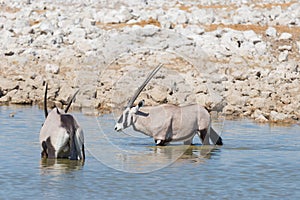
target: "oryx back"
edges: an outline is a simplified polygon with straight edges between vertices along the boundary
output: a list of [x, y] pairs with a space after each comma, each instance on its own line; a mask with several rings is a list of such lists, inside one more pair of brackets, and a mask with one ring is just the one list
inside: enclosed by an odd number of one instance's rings
[[83, 131], [79, 126], [77, 122], [72, 115], [66, 114], [65, 115], [64, 111], [57, 108], [54, 108], [48, 115], [41, 129], [40, 134], [40, 141], [42, 148], [42, 156], [49, 158], [70, 158], [71, 160], [84, 159], [84, 153], [83, 146], [84, 142]]
[[147, 135], [152, 136], [155, 140], [172, 141], [184, 141], [192, 139], [196, 133], [198, 131], [206, 129], [209, 126], [210, 118], [209, 114], [206, 109], [201, 106], [197, 105], [179, 106], [168, 104], [165, 104], [157, 106], [142, 107], [139, 112], [138, 111], [134, 117], [133, 124], [133, 128], [138, 131], [142, 132]]

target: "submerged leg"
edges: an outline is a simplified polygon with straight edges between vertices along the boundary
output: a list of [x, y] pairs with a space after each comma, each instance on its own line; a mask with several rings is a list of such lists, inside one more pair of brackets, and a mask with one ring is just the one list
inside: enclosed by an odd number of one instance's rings
[[56, 151], [51, 142], [51, 138], [49, 136], [44, 143], [43, 141], [43, 149], [45, 146], [47, 151], [46, 152], [47, 158], [53, 159], [56, 158], [55, 153]]
[[157, 146], [163, 146], [167, 144], [165, 140], [155, 140], [157, 139], [154, 140]]
[[82, 158], [84, 162], [85, 160], [85, 153], [84, 144], [82, 144]]
[[41, 153], [41, 157], [44, 158], [48, 158], [47, 149], [47, 145], [45, 141], [43, 141], [42, 144], [43, 151]]
[[200, 132], [197, 132], [197, 133], [200, 138], [200, 140], [201, 140], [203, 145], [209, 145], [210, 144], [209, 141], [209, 135], [207, 131], [207, 129], [202, 129], [204, 130], [200, 130]]

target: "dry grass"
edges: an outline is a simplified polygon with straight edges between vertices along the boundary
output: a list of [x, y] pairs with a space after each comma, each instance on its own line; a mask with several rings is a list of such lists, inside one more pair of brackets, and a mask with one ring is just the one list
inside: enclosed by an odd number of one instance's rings
[[97, 22], [96, 25], [101, 28], [106, 30], [115, 29], [120, 29], [128, 26], [129, 27], [135, 26], [135, 25], [143, 27], [147, 25], [153, 25], [159, 27], [161, 27], [161, 25], [159, 21], [155, 19], [151, 18], [148, 18], [150, 19], [139, 21], [140, 22], [128, 23], [103, 23]]
[[[258, 0], [242, 4], [248, 6], [253, 6], [254, 8], [261, 9], [270, 9], [274, 7], [280, 6], [282, 10], [283, 9], [286, 9], [292, 5], [293, 4], [298, 2], [296, 1], [287, 2], [279, 3], [264, 3]], [[197, 8], [202, 9], [219, 9], [234, 10], [240, 7], [236, 6], [238, 5], [231, 3], [233, 4], [220, 4], [204, 5], [200, 4], [196, 5]], [[178, 8], [184, 11], [189, 12], [190, 12], [190, 8], [192, 8], [193, 7], [189, 5], [185, 5], [181, 3], [177, 2]]]
[[7, 6], [4, 4], [5, 5], [0, 5], [0, 11], [2, 12], [11, 13], [15, 13], [20, 11], [20, 9], [18, 8], [14, 8]]
[[293, 1], [285, 3], [257, 3], [260, 1], [256, 1], [258, 2], [253, 6], [256, 8], [263, 8], [270, 9], [274, 7], [280, 6], [282, 10], [283, 9], [286, 9], [292, 5], [292, 4], [297, 3], [297, 1]]

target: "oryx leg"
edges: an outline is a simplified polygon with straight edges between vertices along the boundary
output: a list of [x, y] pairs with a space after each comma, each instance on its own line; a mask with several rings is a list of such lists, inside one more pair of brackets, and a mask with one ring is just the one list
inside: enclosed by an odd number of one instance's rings
[[216, 145], [223, 145], [222, 138], [217, 134], [215, 130], [211, 127], [210, 130], [210, 138], [213, 144]]
[[169, 134], [170, 136], [169, 131], [158, 131], [158, 134], [154, 135], [153, 137], [155, 142], [157, 146], [164, 146], [168, 144], [171, 140]]
[[78, 157], [84, 161], [85, 159], [84, 141], [83, 132], [81, 128], [80, 128], [78, 129], [77, 129], [74, 137], [75, 141], [75, 145]]
[[184, 140], [184, 145], [192, 145], [193, 137], [192, 138], [185, 141]]
[[47, 145], [45, 141], [42, 142], [42, 147], [43, 149], [41, 153], [41, 157], [44, 158], [48, 158], [47, 147]]
[[47, 158], [54, 159], [55, 157], [55, 149], [52, 144], [51, 141], [50, 137], [49, 137], [46, 139], [47, 140], [42, 142], [42, 146], [43, 150], [41, 154], [42, 158]]
[[203, 145], [209, 145], [210, 144], [209, 139], [209, 135], [207, 129], [204, 129], [197, 132], [197, 133], [199, 137], [202, 142]]
[[156, 145], [159, 146], [164, 146], [168, 144], [168, 143], [170, 143], [165, 140], [160, 140], [154, 139]]
[[80, 152], [80, 149], [78, 149], [78, 145], [76, 143], [76, 139], [77, 139], [75, 134], [73, 130], [70, 134], [70, 158], [68, 159], [73, 160], [77, 160], [79, 155], [81, 155], [77, 153]]

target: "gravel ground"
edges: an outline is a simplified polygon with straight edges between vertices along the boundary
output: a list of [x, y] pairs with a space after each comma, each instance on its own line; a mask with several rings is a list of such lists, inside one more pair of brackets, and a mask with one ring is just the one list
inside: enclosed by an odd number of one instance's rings
[[1, 60], [0, 75], [0, 104], [38, 104], [42, 102], [45, 82], [49, 83], [49, 105], [64, 106], [76, 90], [80, 90], [73, 107], [95, 113], [118, 111], [127, 101], [152, 68], [162, 62], [165, 66], [150, 83], [140, 97], [145, 99], [148, 106], [164, 103], [184, 104], [197, 103], [204, 105], [214, 114], [224, 114], [229, 117], [238, 118], [250, 118], [260, 122], [300, 122], [300, 70], [299, 66], [300, 54], [300, 3], [296, 1], [273, 1], [269, 0], [243, 1], [185, 1], [150, 0], [104, 1], [89, 0], [85, 1], [66, 0], [46, 1], [33, 1], [1, 0], [0, 5], [0, 56]]

